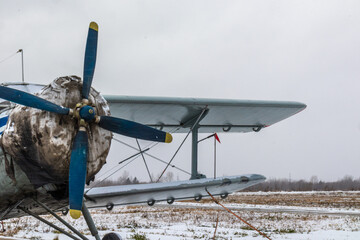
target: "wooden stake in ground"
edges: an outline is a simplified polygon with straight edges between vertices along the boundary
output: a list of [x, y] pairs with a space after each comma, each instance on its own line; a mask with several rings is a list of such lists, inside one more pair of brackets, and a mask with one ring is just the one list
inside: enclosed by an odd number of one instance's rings
[[219, 211], [217, 214], [217, 217], [215, 229], [213, 237], [213, 240], [215, 240], [217, 230], [219, 218]]
[[261, 232], [261, 231], [257, 229], [249, 223], [243, 219], [239, 216], [237, 215], [229, 209], [223, 205], [213, 197], [213, 196], [207, 189], [206, 187], [205, 189], [206, 191], [215, 203], [221, 206], [227, 211], [233, 215], [246, 224], [251, 228], [259, 233], [259, 234], [268, 239], [271, 240], [267, 235]]

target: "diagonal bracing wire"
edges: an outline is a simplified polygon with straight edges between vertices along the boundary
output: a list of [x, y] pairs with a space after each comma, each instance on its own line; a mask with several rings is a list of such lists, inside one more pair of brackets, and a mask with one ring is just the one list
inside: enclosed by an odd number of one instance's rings
[[[139, 151], [139, 152], [119, 162], [118, 164], [121, 164], [133, 158], [132, 160], [123, 166], [118, 169], [111, 169], [106, 172], [100, 176], [98, 177], [101, 177], [107, 174], [112, 171], [114, 171], [112, 173], [104, 178], [99, 182], [86, 191], [87, 192], [89, 191], [100, 184], [100, 183], [104, 181], [128, 165], [138, 158], [141, 154], [143, 158], [144, 162], [149, 174], [150, 180], [153, 181], [149, 170], [146, 162], [143, 155], [146, 155], [150, 157], [167, 165], [163, 173], [165, 172], [168, 167], [169, 166], [170, 166], [178, 170], [191, 176], [193, 175], [189, 172], [184, 170], [174, 165], [170, 165], [171, 161], [172, 161], [186, 139], [189, 134], [196, 125], [203, 114], [206, 110], [207, 106], [202, 112], [186, 137], [175, 154], [172, 158], [169, 163], [159, 158], [145, 152], [156, 146], [159, 142], [149, 144], [145, 150], [141, 150], [138, 140], [136, 139], [138, 146], [138, 148], [132, 146], [114, 137], [113, 138], [115, 141], [135, 150]], [[170, 131], [172, 133], [178, 131], [181, 127], [177, 127]], [[157, 180], [159, 181], [161, 177], [162, 176]]]
[[[143, 150], [132, 155], [117, 163], [119, 164], [119, 165], [139, 155], [149, 150], [150, 150], [150, 148], [146, 148], [148, 149]], [[101, 175], [97, 177], [100, 178], [107, 175], [110, 172], [114, 171], [114, 168], [116, 169], [116, 165], [115, 167], [111, 169], [110, 169]]]
[[[105, 176], [107, 177], [104, 178], [99, 182], [86, 191], [86, 193], [116, 173], [131, 163], [138, 158], [140, 154], [142, 155], [144, 154], [161, 162], [165, 164], [167, 164], [168, 163], [152, 155], [145, 153], [149, 150], [154, 147], [159, 143], [157, 142], [156, 144], [152, 143], [148, 145], [148, 147], [144, 150], [139, 149], [141, 150], [140, 151], [121, 161], [117, 164], [121, 164], [131, 159], [133, 159], [125, 165], [117, 169], [117, 167], [110, 169], [98, 177], [100, 178]], [[137, 151], [140, 150], [118, 139], [114, 138], [113, 138], [116, 141]], [[191, 176], [191, 173], [188, 172], [182, 169], [175, 166], [176, 165], [170, 165], [173, 167]], [[181, 127], [177, 127], [170, 131], [172, 133], [177, 131]], [[151, 181], [152, 181], [151, 175], [149, 171], [148, 169], [148, 171]], [[110, 175], [106, 176], [109, 172], [113, 172]], [[138, 147], [140, 148], [139, 144]]]
[[17, 52], [15, 53], [14, 53], [11, 55], [1, 60], [0, 59], [0, 63], [2, 63], [16, 55], [18, 52]]
[[[156, 160], [165, 164], [167, 164], [169, 163], [159, 158], [145, 152], [143, 152], [143, 154], [152, 158]], [[113, 138], [113, 140], [135, 150], [139, 150], [138, 149], [116, 138]], [[172, 165], [170, 166], [191, 176], [192, 175], [191, 173], [180, 168], [174, 165]]]
[[[118, 169], [115, 168], [115, 170], [113, 169], [110, 170], [105, 173], [109, 173], [109, 172], [114, 170], [114, 172], [113, 172], [109, 175], [104, 178], [99, 182], [97, 183], [93, 186], [87, 190], [86, 190], [85, 194], [95, 187], [97, 186], [104, 181], [115, 174], [116, 173], [131, 163], [135, 160], [140, 156], [140, 153], [139, 153], [135, 155], [133, 155], [130, 157], [126, 159], [131, 159], [133, 156], [134, 158], [123, 166], [122, 166]], [[123, 162], [125, 161], [121, 161], [120, 163], [119, 161], [119, 164]], [[103, 173], [102, 177], [104, 175]]]
[[153, 182], [149, 169], [147, 164], [143, 153], [140, 145], [138, 139], [136, 139], [136, 142], [138, 146], [140, 152], [146, 168], [149, 175], [150, 181]]

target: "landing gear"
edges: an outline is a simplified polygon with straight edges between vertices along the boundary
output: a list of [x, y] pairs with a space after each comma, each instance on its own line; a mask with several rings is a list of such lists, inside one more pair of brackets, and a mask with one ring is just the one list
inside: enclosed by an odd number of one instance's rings
[[121, 236], [119, 234], [115, 233], [109, 233], [105, 235], [102, 239], [103, 240], [122, 240]]
[[[89, 240], [89, 239], [63, 219], [58, 215], [51, 209], [41, 202], [34, 198], [34, 203], [45, 210], [52, 215], [69, 229], [72, 233], [61, 228], [50, 222], [46, 220], [34, 212], [30, 210], [26, 207], [21, 205], [21, 201], [16, 205], [17, 209], [21, 210], [27, 214], [34, 217], [49, 226], [55, 229], [61, 233], [72, 239], [77, 240]], [[121, 236], [117, 233], [108, 233], [101, 239], [99, 235], [96, 227], [89, 211], [84, 202], [83, 204], [82, 211], [85, 220], [93, 237], [97, 240], [122, 240]], [[67, 208], [64, 208], [62, 212], [67, 214]], [[73, 232], [77, 236], [72, 235]], [[1, 221], [0, 224], [1, 226]]]
[[82, 212], [86, 222], [92, 235], [93, 236], [94, 236], [96, 240], [100, 240], [97, 229], [91, 216], [91, 215], [86, 206], [85, 203], [83, 203]]

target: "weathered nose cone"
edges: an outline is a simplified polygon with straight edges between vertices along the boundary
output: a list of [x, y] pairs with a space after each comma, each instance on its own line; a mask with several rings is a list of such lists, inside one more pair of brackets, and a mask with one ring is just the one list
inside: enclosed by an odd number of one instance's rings
[[[38, 187], [48, 183], [57, 183], [62, 184], [68, 181], [69, 166], [72, 142], [78, 129], [78, 120], [69, 116], [57, 114], [22, 106], [16, 106], [12, 111], [2, 139], [5, 151], [10, 154], [17, 163], [27, 175], [31, 183]], [[74, 108], [77, 103], [81, 102], [81, 90], [82, 84], [79, 77], [72, 76], [70, 77], [62, 77], [55, 80], [49, 85], [44, 88], [38, 96], [59, 105], [70, 108]], [[89, 129], [89, 155], [87, 167], [87, 179], [91, 178], [100, 170], [106, 159], [111, 144], [112, 133], [90, 122], [88, 127]], [[89, 106], [83, 107], [81, 114], [90, 120], [95, 116], [95, 110], [98, 115], [110, 115], [108, 104], [105, 100], [99, 93], [92, 89], [89, 98], [90, 102], [94, 104], [94, 108]]]

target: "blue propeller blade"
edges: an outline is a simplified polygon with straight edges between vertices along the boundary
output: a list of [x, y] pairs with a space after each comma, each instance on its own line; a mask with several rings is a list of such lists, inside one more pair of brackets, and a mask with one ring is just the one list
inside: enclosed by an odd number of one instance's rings
[[93, 78], [95, 68], [96, 60], [97, 47], [98, 33], [98, 26], [95, 22], [91, 22], [89, 28], [86, 46], [85, 55], [84, 66], [83, 79], [83, 83], [82, 94], [83, 98], [88, 99], [88, 97], [90, 90]]
[[69, 176], [69, 199], [70, 215], [75, 219], [80, 218], [81, 212], [83, 201], [83, 197], [87, 172], [88, 143], [88, 136], [86, 132], [85, 128], [80, 128], [74, 140], [72, 150], [70, 163]]
[[34, 95], [18, 90], [10, 88], [4, 86], [0, 86], [0, 98], [22, 105], [38, 109], [56, 113], [65, 115], [69, 114], [70, 109], [65, 107], [60, 106], [43, 99]]
[[100, 116], [99, 126], [110, 131], [123, 135], [139, 139], [153, 141], [170, 143], [172, 140], [172, 136], [168, 133], [155, 129], [145, 125], [140, 124], [135, 122], [122, 119], [108, 116]]

